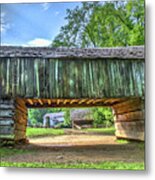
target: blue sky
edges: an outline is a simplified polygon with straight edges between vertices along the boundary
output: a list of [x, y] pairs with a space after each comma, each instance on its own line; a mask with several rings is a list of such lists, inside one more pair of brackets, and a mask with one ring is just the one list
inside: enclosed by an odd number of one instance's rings
[[64, 18], [66, 15], [66, 9], [68, 8], [73, 10], [76, 6], [82, 4], [79, 2], [61, 2], [63, 3], [57, 2], [59, 3], [39, 3], [11, 4], [1, 4], [1, 12], [1, 44], [6, 45], [12, 45], [35, 46], [46, 46], [50, 44], [55, 36], [59, 33], [60, 27], [66, 23], [65, 19]]

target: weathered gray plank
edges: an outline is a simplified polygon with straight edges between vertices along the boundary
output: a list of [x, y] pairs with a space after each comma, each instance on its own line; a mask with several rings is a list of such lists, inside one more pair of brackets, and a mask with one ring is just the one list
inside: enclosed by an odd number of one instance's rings
[[40, 57], [30, 58], [21, 58], [11, 58], [1, 59], [0, 64], [0, 80], [1, 92], [0, 92], [3, 97], [17, 97], [15, 96], [24, 97], [53, 98], [106, 98], [128, 97], [137, 96], [144, 96], [144, 62], [138, 59], [130, 59], [130, 61], [122, 61], [122, 59], [110, 59], [106, 58], [100, 59], [78, 59], [78, 62], [74, 59], [52, 59]]
[[6, 126], [7, 125], [12, 126], [14, 123], [15, 122], [11, 119], [6, 119], [6, 120], [3, 118], [4, 119], [0, 119], [0, 126]]
[[0, 110], [5, 109], [13, 109], [14, 107], [14, 105], [12, 104], [1, 104], [0, 102]]
[[14, 127], [13, 127], [9, 125], [7, 126], [0, 126], [0, 135], [7, 135], [15, 133], [14, 132]]
[[0, 112], [0, 116], [3, 117], [10, 117], [14, 114], [12, 110], [8, 109], [6, 110], [7, 109], [2, 110], [1, 108]]

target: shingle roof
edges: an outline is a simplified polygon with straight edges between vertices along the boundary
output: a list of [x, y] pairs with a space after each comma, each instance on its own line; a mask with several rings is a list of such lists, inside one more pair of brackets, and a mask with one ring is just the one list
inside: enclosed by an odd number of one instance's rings
[[85, 59], [110, 58], [115, 59], [113, 58], [126, 59], [144, 59], [144, 46], [134, 46], [126, 47], [106, 48], [83, 48], [85, 49], [77, 48], [63, 48], [41, 47], [27, 47], [7, 46], [1, 46], [0, 49], [0, 57], [17, 57], [46, 58], [57, 58], [66, 59], [64, 58], [70, 59], [68, 58], [75, 59], [80, 59], [84, 58]]

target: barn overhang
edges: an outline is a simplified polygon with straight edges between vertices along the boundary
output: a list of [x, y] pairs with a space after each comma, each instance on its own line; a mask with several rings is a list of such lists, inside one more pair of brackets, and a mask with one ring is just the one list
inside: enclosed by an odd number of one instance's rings
[[[11, 132], [14, 134], [15, 140], [26, 139], [27, 112], [27, 108], [64, 107], [81, 107], [104, 106], [108, 106], [112, 107], [114, 111], [116, 132], [116, 136], [130, 139], [144, 140], [144, 107], [145, 85], [144, 69], [145, 67], [145, 55], [143, 46], [109, 48], [78, 49], [72, 48], [31, 47], [23, 47], [1, 46], [0, 51], [0, 108], [1, 112], [0, 117], [0, 134]], [[15, 125], [11, 125], [13, 121]]]

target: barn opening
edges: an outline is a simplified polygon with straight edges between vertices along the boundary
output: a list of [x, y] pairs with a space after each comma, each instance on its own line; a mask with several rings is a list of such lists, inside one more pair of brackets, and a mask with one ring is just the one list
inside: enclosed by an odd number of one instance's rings
[[[132, 98], [116, 98], [84, 99], [43, 99], [17, 98], [13, 100], [3, 100], [0, 107], [1, 111], [1, 139], [5, 139], [9, 137], [13, 138], [15, 142], [23, 142], [27, 139], [26, 135], [27, 125], [31, 122], [28, 118], [28, 113], [29, 109], [37, 108], [41, 110], [45, 108], [52, 108], [50, 109], [59, 108], [63, 108], [67, 109], [72, 108], [72, 109], [77, 108], [91, 108], [111, 107], [114, 119], [115, 133], [116, 138], [120, 138], [127, 139], [144, 141], [144, 100], [141, 98], [134, 97]], [[49, 116], [45, 117], [45, 126], [50, 126]], [[77, 121], [73, 125], [76, 130], [82, 125]], [[39, 127], [42, 124], [35, 124]], [[57, 121], [55, 118], [55, 124]]]
[[[41, 109], [46, 108], [75, 108], [88, 107], [86, 108], [93, 107], [111, 107], [113, 114], [114, 118], [115, 132], [116, 137], [119, 138], [138, 140], [144, 140], [144, 100], [141, 98], [132, 98], [117, 98], [83, 99], [43, 99], [17, 98], [11, 101], [7, 100], [3, 101], [0, 108], [3, 109], [1, 114], [1, 118], [6, 119], [3, 126], [3, 119], [1, 125], [4, 128], [1, 128], [1, 134], [5, 135], [12, 134], [15, 141], [21, 141], [26, 140], [26, 134], [27, 124], [29, 123], [28, 116], [28, 109], [37, 108]], [[74, 124], [74, 128], [78, 128], [80, 125], [78, 121]], [[45, 125], [49, 125], [48, 117], [45, 122]], [[57, 121], [55, 118], [54, 122], [56, 123]]]
[[[32, 100], [26, 100], [26, 105], [28, 108], [28, 114], [27, 119], [28, 117], [26, 132], [26, 138], [28, 138], [30, 143], [40, 143], [44, 144], [43, 141], [50, 143], [54, 145], [62, 145], [66, 143], [68, 144], [77, 145], [84, 144], [89, 145], [93, 143], [95, 144], [95, 137], [97, 142], [99, 137], [101, 141], [96, 144], [102, 144], [102, 136], [107, 135], [115, 135], [115, 131], [114, 124], [112, 108], [108, 106], [95, 106], [95, 101], [99, 105], [98, 103], [104, 101], [100, 99], [97, 100], [99, 101], [91, 99], [91, 102], [89, 99], [71, 100], [59, 100], [48, 100], [49, 103], [45, 103], [47, 100], [40, 99]], [[60, 139], [59, 135], [65, 135]], [[36, 139], [37, 137], [40, 138], [40, 142]], [[51, 105], [49, 101], [52, 101]], [[106, 132], [105, 134], [105, 130], [109, 130]], [[91, 134], [91, 137], [88, 136]], [[65, 102], [65, 107], [64, 105]], [[35, 104], [35, 109], [34, 107]], [[55, 105], [54, 102], [55, 101]]]

